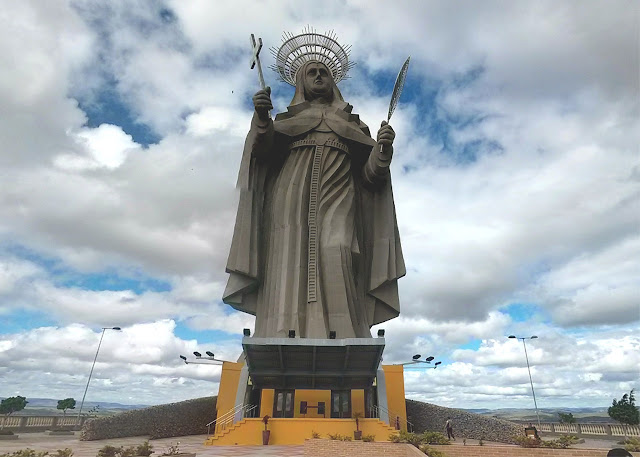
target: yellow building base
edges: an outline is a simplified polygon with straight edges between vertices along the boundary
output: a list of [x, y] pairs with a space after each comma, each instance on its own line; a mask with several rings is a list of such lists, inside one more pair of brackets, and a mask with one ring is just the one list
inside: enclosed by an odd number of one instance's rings
[[[260, 405], [259, 410], [246, 410], [257, 418], [243, 418], [246, 406], [250, 401], [251, 387], [244, 364], [225, 362], [223, 366], [217, 402], [217, 419], [211, 435], [204, 443], [210, 445], [262, 445], [262, 432], [264, 428], [262, 417], [269, 415], [268, 428], [271, 432], [269, 444], [300, 444], [318, 434], [324, 439], [336, 434], [353, 438], [356, 424], [353, 414], [359, 414], [359, 427], [364, 435], [373, 435], [375, 441], [389, 441], [389, 435], [398, 433], [396, 428], [407, 430], [403, 367], [399, 365], [382, 366], [377, 375], [377, 385], [371, 389], [377, 389], [378, 407], [369, 407], [376, 410], [373, 417], [365, 418], [365, 389], [351, 389], [349, 399], [351, 418], [325, 418], [331, 415], [332, 390], [296, 389], [293, 398], [293, 408], [289, 413], [294, 417], [274, 418], [274, 389], [261, 389], [253, 403]], [[301, 410], [301, 404], [304, 400], [309, 406], [305, 414]], [[325, 408], [324, 414], [318, 408], [318, 403], [324, 403]]]
[[[355, 419], [294, 418], [277, 418], [268, 420], [268, 428], [271, 432], [269, 444], [276, 445], [282, 445], [303, 444], [306, 439], [313, 438], [315, 432], [322, 438], [327, 438], [331, 435], [337, 434], [353, 438], [356, 428]], [[262, 432], [265, 428], [261, 418], [242, 419], [242, 420], [206, 440], [205, 445], [262, 445]], [[389, 436], [398, 433], [398, 431], [377, 419], [371, 418], [359, 419], [359, 427], [363, 435], [373, 435], [375, 441], [389, 441]]]

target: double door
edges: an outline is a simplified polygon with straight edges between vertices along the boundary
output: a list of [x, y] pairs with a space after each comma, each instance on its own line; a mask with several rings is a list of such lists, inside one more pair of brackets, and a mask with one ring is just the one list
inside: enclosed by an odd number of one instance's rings
[[351, 418], [351, 390], [332, 390], [331, 395], [331, 418]]
[[273, 417], [276, 418], [294, 418], [294, 408], [295, 390], [275, 390], [274, 400]]

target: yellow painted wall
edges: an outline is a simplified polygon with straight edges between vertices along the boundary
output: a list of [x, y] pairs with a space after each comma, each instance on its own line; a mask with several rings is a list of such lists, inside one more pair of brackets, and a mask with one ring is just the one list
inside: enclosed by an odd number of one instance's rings
[[[316, 418], [331, 417], [331, 391], [327, 390], [307, 390], [299, 389], [295, 391], [294, 403], [295, 403], [294, 417]], [[300, 414], [300, 403], [303, 401], [307, 401], [308, 405], [316, 406], [318, 402], [325, 402], [325, 415], [317, 414], [317, 408], [308, 408], [306, 416]]]
[[[316, 419], [277, 418], [269, 420], [268, 428], [271, 432], [269, 444], [274, 445], [303, 444], [306, 439], [312, 438], [312, 432], [320, 433], [321, 438], [327, 438], [329, 434], [339, 434], [353, 437], [353, 433], [356, 429], [354, 419], [326, 419], [322, 418]], [[264, 425], [259, 417], [254, 419], [245, 419], [237, 424], [221, 435], [207, 440], [205, 444], [214, 445], [262, 445], [262, 432]], [[375, 441], [389, 441], [390, 434], [397, 434], [397, 431], [375, 418], [360, 419], [360, 428], [364, 435], [375, 435]]]
[[261, 398], [260, 417], [264, 417], [266, 415], [273, 416], [273, 410], [275, 390], [273, 389], [261, 389]]
[[360, 412], [364, 418], [365, 412], [365, 394], [363, 389], [353, 389], [351, 392], [351, 399], [352, 417], [356, 412]]
[[[234, 408], [238, 384], [243, 363], [225, 362], [223, 364], [216, 406], [216, 417], [219, 419]], [[216, 426], [216, 430], [218, 430], [219, 423], [217, 421]]]
[[400, 416], [400, 425], [402, 429], [406, 431], [406, 408], [404, 382], [403, 365], [382, 365], [385, 375], [385, 381], [387, 393], [387, 408], [389, 412], [390, 420], [390, 424], [394, 425], [396, 416]]

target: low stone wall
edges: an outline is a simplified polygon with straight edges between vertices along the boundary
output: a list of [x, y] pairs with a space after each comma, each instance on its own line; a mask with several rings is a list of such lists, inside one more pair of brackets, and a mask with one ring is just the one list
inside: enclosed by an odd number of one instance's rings
[[507, 443], [511, 443], [513, 435], [524, 435], [524, 426], [508, 421], [484, 416], [457, 409], [442, 407], [412, 400], [406, 400], [407, 420], [413, 424], [415, 432], [432, 431], [445, 433], [445, 424], [447, 419], [451, 419], [455, 437], [459, 439], [465, 438]]
[[304, 446], [304, 457], [324, 457], [328, 456], [335, 457], [415, 457], [426, 456], [412, 445], [401, 443], [379, 442], [345, 441], [317, 439], [310, 439], [305, 441]]
[[[452, 445], [448, 446], [431, 446], [446, 454], [447, 457], [606, 457], [609, 451], [605, 449], [560, 449], [538, 448], [524, 448], [512, 446], [491, 446], [487, 445], [483, 446], [471, 446]], [[630, 453], [635, 457], [640, 457], [640, 453]]]
[[206, 434], [207, 430], [206, 424], [215, 419], [216, 415], [216, 403], [217, 397], [206, 397], [186, 401], [149, 407], [144, 409], [128, 411], [107, 417], [88, 420], [82, 428], [80, 439], [86, 441], [134, 436], [148, 436], [152, 439], [189, 435]]

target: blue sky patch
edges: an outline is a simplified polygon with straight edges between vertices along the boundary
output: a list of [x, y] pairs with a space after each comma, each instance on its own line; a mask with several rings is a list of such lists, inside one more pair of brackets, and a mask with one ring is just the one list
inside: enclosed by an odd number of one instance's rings
[[56, 286], [78, 288], [87, 290], [100, 291], [104, 290], [115, 291], [129, 290], [134, 292], [139, 295], [145, 292], [169, 292], [172, 288], [168, 282], [145, 276], [137, 277], [126, 277], [119, 275], [116, 271], [91, 274], [82, 274], [75, 272], [68, 273], [64, 279], [55, 281]]
[[514, 322], [525, 322], [529, 321], [544, 322], [551, 322], [550, 316], [546, 312], [544, 309], [537, 305], [530, 303], [513, 303], [508, 305], [504, 306], [499, 309], [502, 313], [509, 315]]
[[150, 277], [141, 273], [134, 273], [129, 276], [125, 276], [112, 269], [95, 273], [82, 273], [68, 267], [55, 257], [42, 255], [22, 245], [13, 244], [4, 247], [4, 251], [18, 258], [29, 261], [47, 271], [54, 284], [58, 287], [76, 288], [95, 291], [106, 290], [112, 291], [129, 290], [139, 294], [149, 291], [156, 292], [169, 292], [172, 288], [171, 284], [164, 280]]
[[158, 143], [161, 138], [152, 128], [145, 124], [138, 121], [133, 113], [121, 97], [117, 89], [116, 81], [111, 79], [105, 82], [95, 94], [93, 100], [86, 100], [82, 98], [78, 98], [79, 107], [86, 113], [88, 119], [86, 126], [93, 128], [97, 127], [104, 123], [116, 125], [121, 127], [124, 132], [132, 136], [133, 140], [137, 143], [146, 147], [152, 144]]
[[478, 339], [473, 339], [459, 347], [460, 349], [464, 349], [476, 351], [479, 349], [482, 343], [482, 340]]
[[7, 314], [3, 314], [0, 319], [2, 323], [0, 326], [0, 334], [11, 334], [29, 331], [36, 328], [51, 326], [56, 326], [56, 322], [52, 319], [48, 318], [46, 314], [39, 311], [25, 310], [21, 309], [19, 310], [13, 310]]

